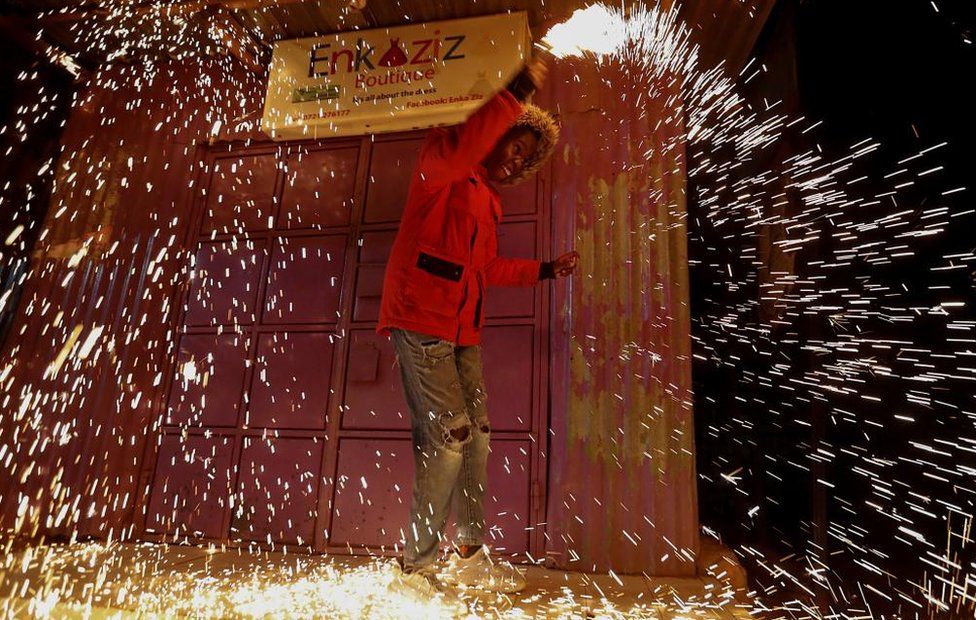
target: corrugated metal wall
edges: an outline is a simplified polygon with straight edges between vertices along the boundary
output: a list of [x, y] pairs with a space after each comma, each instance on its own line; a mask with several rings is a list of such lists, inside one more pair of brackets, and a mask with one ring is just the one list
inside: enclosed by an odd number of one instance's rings
[[153, 67], [120, 64], [101, 71], [76, 103], [63, 137], [64, 154], [58, 166], [51, 208], [34, 255], [21, 306], [0, 364], [4, 412], [0, 422], [0, 522], [5, 530], [23, 534], [119, 536], [130, 522], [139, 486], [138, 474], [146, 439], [153, 436], [163, 374], [174, 352], [171, 328], [176, 290], [186, 265], [185, 240], [198, 142], [207, 138], [218, 120], [226, 125], [243, 114], [243, 106], [261, 104], [260, 81], [224, 61], [208, 61], [195, 66], [167, 62]]
[[581, 266], [571, 282], [558, 285], [553, 332], [551, 437], [547, 529], [549, 557], [560, 567], [589, 571], [645, 572], [650, 575], [692, 575], [699, 546], [692, 406], [690, 320], [686, 242], [685, 170], [681, 98], [677, 82], [653, 80], [644, 66], [563, 61], [554, 66], [549, 103], [563, 114], [563, 149], [554, 163], [554, 253], [576, 246], [581, 254]]

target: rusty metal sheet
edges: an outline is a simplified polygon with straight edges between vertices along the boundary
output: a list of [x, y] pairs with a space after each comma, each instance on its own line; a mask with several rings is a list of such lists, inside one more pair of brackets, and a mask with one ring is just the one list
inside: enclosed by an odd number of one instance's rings
[[[3, 417], [0, 433], [6, 438], [19, 433], [10, 458], [0, 469], [0, 523], [21, 534], [131, 536], [135, 507], [149, 480], [140, 478], [144, 450], [165, 407], [169, 377], [163, 376], [176, 356], [178, 341], [170, 326], [179, 304], [175, 292], [189, 258], [180, 248], [191, 226], [188, 215], [198, 165], [196, 144], [207, 140], [217, 119], [227, 123], [243, 115], [242, 102], [259, 100], [263, 84], [246, 71], [227, 62], [203, 60], [192, 66], [179, 62], [159, 62], [150, 80], [144, 66], [115, 65], [102, 68], [78, 97], [62, 138], [63, 150], [43, 238], [38, 243], [13, 333], [0, 357], [0, 367], [12, 364], [4, 386], [25, 415]], [[52, 373], [62, 349], [66, 354]]]
[[561, 568], [655, 575], [694, 575], [699, 548], [691, 387], [691, 352], [685, 224], [685, 173], [681, 101], [674, 87], [660, 83], [657, 97], [648, 100], [648, 85], [632, 79], [633, 67], [566, 60], [553, 65], [549, 91], [540, 97], [563, 115], [563, 148], [554, 162], [554, 245], [560, 250], [574, 247], [581, 253], [581, 266], [571, 282], [557, 286], [553, 327], [552, 396], [547, 555]]

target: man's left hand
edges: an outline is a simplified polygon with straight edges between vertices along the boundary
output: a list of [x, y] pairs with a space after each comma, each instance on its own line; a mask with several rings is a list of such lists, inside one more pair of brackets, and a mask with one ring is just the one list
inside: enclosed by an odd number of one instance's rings
[[571, 275], [578, 264], [580, 256], [576, 250], [563, 254], [553, 261], [553, 268], [554, 272], [557, 277], [563, 277]]

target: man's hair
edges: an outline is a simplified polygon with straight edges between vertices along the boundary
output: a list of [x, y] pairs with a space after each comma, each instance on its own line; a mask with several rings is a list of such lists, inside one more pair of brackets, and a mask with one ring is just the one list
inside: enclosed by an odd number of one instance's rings
[[521, 171], [501, 182], [502, 185], [514, 185], [531, 177], [551, 155], [559, 138], [559, 126], [555, 119], [546, 111], [532, 104], [523, 104], [523, 112], [517, 119], [509, 131], [528, 130], [533, 132], [537, 138], [537, 147], [532, 157], [524, 161]]

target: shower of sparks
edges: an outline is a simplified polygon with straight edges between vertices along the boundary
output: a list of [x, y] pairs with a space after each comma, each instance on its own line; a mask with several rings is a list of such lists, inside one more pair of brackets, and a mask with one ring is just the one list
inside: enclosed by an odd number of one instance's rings
[[[816, 147], [794, 153], [770, 170], [761, 164], [784, 140], [816, 136], [817, 120], [779, 115], [775, 101], [758, 111], [747, 102], [740, 89], [764, 70], [751, 64], [735, 77], [720, 67], [702, 67], [688, 27], [671, 11], [597, 4], [550, 29], [543, 42], [555, 57], [581, 56], [597, 63], [627, 62], [640, 67], [649, 87], [678, 77], [687, 139], [662, 148], [687, 148], [700, 253], [693, 268], [708, 270], [712, 292], [694, 327], [696, 361], [716, 372], [735, 373], [737, 409], [704, 430], [708, 441], [768, 455], [762, 469], [731, 448], [702, 470], [702, 498], [728, 488], [748, 499], [740, 519], [744, 529], [790, 495], [776, 491], [787, 477], [803, 471], [825, 489], [831, 505], [826, 554], [785, 541], [781, 555], [745, 541], [733, 549], [753, 573], [752, 609], [768, 617], [872, 617], [874, 606], [899, 604], [905, 618], [945, 613], [971, 617], [976, 606], [976, 575], [972, 538], [976, 477], [973, 390], [976, 379], [976, 323], [963, 295], [976, 259], [972, 251], [942, 251], [938, 243], [953, 228], [974, 226], [967, 187], [937, 186], [947, 143], [925, 144], [873, 185], [858, 166], [883, 151], [883, 142], [865, 138], [838, 159], [826, 159]], [[89, 86], [143, 95], [113, 108], [95, 109], [95, 96], [82, 89], [73, 106], [83, 115], [101, 115], [90, 129], [140, 118], [154, 138], [108, 151], [83, 148], [40, 163], [25, 200], [53, 178], [55, 197], [38, 245], [44, 256], [30, 276], [47, 288], [28, 291], [20, 306], [44, 329], [22, 343], [14, 332], [10, 358], [0, 361], [0, 465], [3, 511], [15, 515], [14, 536], [48, 529], [73, 539], [79, 531], [113, 540], [133, 538], [126, 514], [141, 499], [113, 488], [140, 488], [141, 446], [169, 427], [165, 466], [207, 471], [200, 488], [163, 487], [158, 530], [174, 541], [193, 542], [206, 535], [190, 523], [171, 532], [168, 527], [193, 513], [189, 502], [231, 486], [219, 464], [235, 455], [233, 442], [192, 433], [207, 412], [204, 389], [232, 373], [212, 351], [181, 349], [168, 327], [183, 309], [171, 297], [179, 283], [194, 282], [186, 307], [216, 310], [229, 274], [256, 269], [263, 249], [244, 233], [258, 212], [263, 223], [273, 218], [255, 198], [233, 207], [230, 220], [212, 225], [213, 254], [204, 262], [185, 246], [187, 195], [199, 191], [194, 179], [185, 187], [154, 187], [148, 179], [179, 177], [145, 173], [150, 149], [165, 149], [175, 166], [194, 162], [196, 144], [229, 135], [249, 137], [263, 99], [263, 82], [225, 54], [255, 58], [261, 54], [245, 27], [214, 12], [207, 19], [164, 4], [99, 2], [99, 12], [70, 26], [81, 48], [130, 65], [117, 70], [102, 67], [86, 78]], [[350, 570], [302, 564], [247, 576], [186, 573], [145, 591], [126, 579], [161, 578], [162, 566], [145, 564], [123, 573], [111, 543], [5, 553], [4, 588], [41, 616], [61, 601], [76, 601], [68, 566], [115, 575], [114, 605], [139, 611], [249, 617], [434, 617], [444, 610], [389, 594], [390, 565], [378, 563]], [[233, 534], [283, 548], [266, 525], [293, 497], [313, 494], [319, 477], [300, 464], [319, 458], [271, 430], [237, 450], [263, 449], [289, 463], [271, 477], [253, 462], [238, 490], [229, 494]], [[253, 291], [244, 291], [223, 311], [230, 320], [208, 336], [228, 351], [247, 352], [252, 343], [239, 318], [255, 312]], [[37, 85], [37, 105], [21, 107], [0, 135], [25, 143], [49, 116], [58, 96]], [[160, 197], [167, 201], [154, 214], [155, 229], [117, 234], [129, 202]], [[268, 356], [291, 352], [295, 338], [276, 333], [259, 343], [254, 385], [268, 385]], [[258, 181], [229, 159], [198, 166], [248, 196]], [[282, 273], [306, 258], [325, 265], [337, 259], [325, 250], [283, 245], [273, 259]], [[761, 252], [815, 256], [800, 269], [766, 270]], [[706, 601], [668, 600], [688, 617], [731, 604], [718, 592]], [[655, 606], [622, 612], [605, 601], [587, 609], [596, 617], [660, 617]], [[373, 472], [333, 481], [365, 506]], [[570, 592], [550, 603], [547, 617], [577, 617], [582, 604]], [[0, 244], [5, 261], [11, 248], [25, 249], [33, 224], [21, 223]], [[807, 434], [815, 407], [835, 433], [815, 445]], [[79, 58], [51, 48], [46, 56], [75, 75], [84, 75]], [[266, 312], [283, 316], [298, 301], [270, 292]], [[191, 80], [180, 80], [173, 62], [208, 65]], [[44, 558], [43, 582], [10, 581], [39, 563]], [[519, 618], [525, 612], [493, 604], [483, 610], [494, 617]], [[853, 582], [832, 567], [841, 559], [861, 570]], [[0, 200], [3, 212], [22, 209], [6, 186]], [[44, 369], [37, 384], [18, 382], [35, 364]], [[728, 532], [739, 523], [705, 523], [704, 533]], [[290, 397], [304, 403], [313, 385], [295, 385]], [[771, 434], [781, 443], [800, 437], [792, 452], [767, 444]], [[79, 462], [102, 476], [80, 483]], [[14, 302], [10, 289], [0, 291], [0, 311]], [[25, 72], [24, 88], [35, 88], [39, 74]], [[800, 326], [813, 320], [825, 324], [811, 335]], [[101, 311], [114, 303], [126, 310], [118, 317]], [[145, 343], [145, 333], [164, 334], [163, 342]], [[749, 485], [764, 476], [765, 496]], [[90, 211], [76, 210], [81, 195], [90, 201]], [[165, 419], [139, 424], [162, 408]], [[911, 193], [921, 187], [929, 194], [923, 201]], [[845, 471], [842, 482], [826, 466]]]
[[[907, 616], [922, 613], [973, 614], [976, 607], [976, 572], [971, 535], [976, 467], [972, 404], [975, 320], [965, 306], [967, 279], [952, 276], [972, 271], [973, 252], [948, 251], [921, 264], [920, 254], [938, 252], [934, 240], [954, 226], [972, 226], [973, 209], [961, 199], [966, 187], [928, 188], [943, 168], [938, 159], [947, 143], [928, 144], [904, 157], [872, 192], [858, 163], [883, 149], [883, 143], [869, 139], [853, 144], [847, 156], [827, 161], [815, 147], [787, 158], [775, 169], [762, 168], [769, 152], [792, 136], [811, 134], [819, 124], [814, 120], [777, 115], [775, 101], [756, 111], [746, 102], [734, 80], [718, 68], [701, 67], [688, 30], [673, 13], [631, 8], [628, 15], [608, 6], [593, 5], [551, 30], [543, 40], [555, 56], [593, 56], [596, 62], [631, 62], [649, 76], [648, 87], [679, 74], [686, 116], [689, 175], [698, 193], [693, 216], [700, 232], [698, 267], [708, 273], [710, 294], [693, 327], [696, 361], [730, 371], [738, 387], [734, 398], [751, 408], [707, 428], [709, 441], [729, 446], [742, 445], [772, 459], [795, 453], [798, 461], [773, 462], [747, 476], [767, 476], [766, 489], [775, 487], [791, 469], [806, 472], [828, 489], [833, 515], [826, 531], [833, 561], [823, 559], [814, 548], [803, 549], [787, 564], [746, 545], [736, 550], [765, 589], [756, 596], [757, 611], [803, 617], [825, 616], [812, 601], [822, 593], [831, 615], [872, 617], [871, 605], [898, 608]], [[709, 490], [728, 485], [753, 499], [740, 517], [746, 525], [763, 510], [777, 510], [782, 499], [775, 493], [757, 497], [743, 479], [747, 475], [735, 450], [727, 447], [702, 472], [704, 502]], [[757, 425], [780, 430], [784, 438], [809, 425], [813, 403], [823, 407], [830, 424], [839, 429], [815, 446], [807, 438], [794, 453], [770, 445], [751, 432]], [[801, 270], [761, 271], [760, 242], [773, 235], [773, 251], [788, 256], [812, 249], [814, 256]], [[827, 464], [848, 468], [868, 484], [863, 487], [822, 478]], [[830, 564], [846, 560], [863, 570], [862, 580], [847, 584]], [[885, 427], [898, 424], [898, 437], [912, 437], [906, 425], [922, 423], [917, 436], [886, 447]], [[897, 274], [920, 266], [929, 272], [927, 291], [908, 290], [921, 280]], [[779, 591], [809, 595], [769, 610], [762, 599], [784, 600]], [[818, 317], [831, 327], [810, 338], [801, 325]], [[746, 84], [764, 69], [749, 64], [740, 76]], [[907, 553], [921, 559], [916, 564], [886, 564]], [[922, 182], [932, 195], [921, 201], [910, 193]]]
[[[383, 560], [239, 553], [150, 544], [114, 545], [76, 543], [71, 545], [37, 547], [7, 555], [0, 567], [0, 587], [13, 595], [0, 601], [0, 611], [5, 617], [62, 615], [70, 611], [72, 615], [104, 617], [135, 613], [144, 616], [234, 618], [320, 618], [334, 620], [432, 618], [523, 620], [540, 617], [562, 620], [584, 617], [612, 620], [659, 620], [667, 611], [667, 617], [688, 620], [713, 618], [713, 605], [703, 597], [698, 600], [674, 600], [675, 588], [660, 587], [654, 602], [610, 600], [598, 586], [570, 588], [566, 579], [513, 596], [461, 590], [459, 597], [469, 612], [457, 610], [440, 600], [424, 600], [397, 589], [391, 563]], [[743, 606], [729, 606], [725, 618], [748, 617]]]
[[551, 54], [558, 58], [577, 55], [587, 52], [598, 55], [604, 55], [613, 53], [628, 40], [627, 25], [628, 23], [620, 13], [603, 5], [595, 4], [583, 9], [576, 10], [568, 20], [552, 27], [542, 39], [543, 43], [548, 47]]

